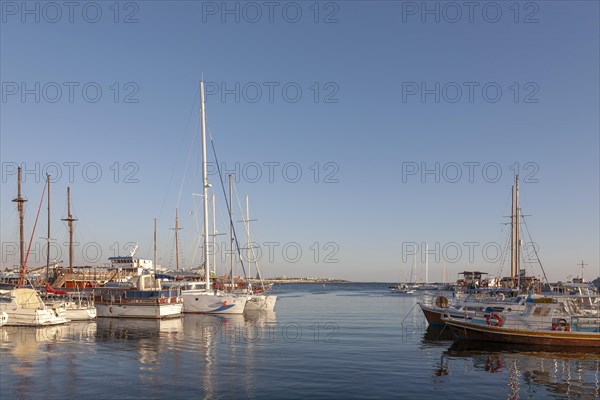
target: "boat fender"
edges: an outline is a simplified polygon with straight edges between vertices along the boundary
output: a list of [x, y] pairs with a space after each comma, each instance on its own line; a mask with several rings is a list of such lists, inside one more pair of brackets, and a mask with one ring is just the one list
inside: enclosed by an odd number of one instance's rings
[[487, 315], [486, 320], [486, 324], [489, 326], [494, 326], [499, 327], [503, 326], [504, 322], [504, 319], [501, 314], [495, 313], [491, 313]]
[[448, 306], [448, 299], [444, 296], [437, 296], [436, 300], [435, 301], [436, 306], [442, 308], [447, 308]]
[[567, 319], [561, 318], [560, 320], [559, 318], [557, 325], [557, 329], [560, 331], [567, 331], [567, 327], [568, 328], [570, 332], [570, 328], [566, 320]]
[[505, 295], [503, 293], [499, 293], [497, 296], [497, 299], [500, 301], [504, 301], [505, 299]]

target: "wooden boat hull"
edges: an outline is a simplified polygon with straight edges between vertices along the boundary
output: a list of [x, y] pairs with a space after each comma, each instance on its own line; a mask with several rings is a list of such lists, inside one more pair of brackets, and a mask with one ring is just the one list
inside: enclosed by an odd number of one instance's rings
[[80, 321], [91, 320], [95, 319], [97, 315], [97, 311], [95, 306], [90, 306], [86, 307], [66, 307], [66, 318], [71, 321]]
[[453, 318], [460, 319], [464, 319], [466, 315], [462, 312], [458, 312], [447, 308], [441, 308], [433, 306], [429, 306], [419, 303], [419, 305], [427, 321], [430, 326], [440, 327], [444, 327], [447, 323], [442, 320], [442, 314], [449, 314]]
[[600, 354], [600, 333], [574, 332], [544, 330], [534, 331], [484, 325], [476, 324], [471, 322], [452, 319], [444, 319], [445, 323], [449, 326], [452, 331], [455, 338], [462, 339], [483, 341], [500, 343], [523, 344], [546, 346], [568, 346], [596, 348]]

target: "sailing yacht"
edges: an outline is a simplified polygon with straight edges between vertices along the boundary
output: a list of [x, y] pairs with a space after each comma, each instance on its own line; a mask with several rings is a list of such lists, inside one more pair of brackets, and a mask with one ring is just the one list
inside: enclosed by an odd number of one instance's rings
[[208, 199], [208, 189], [212, 186], [208, 184], [207, 165], [206, 136], [206, 124], [204, 82], [202, 80], [200, 84], [201, 122], [202, 154], [203, 196], [203, 207], [204, 233], [203, 237], [204, 263], [204, 288], [185, 290], [182, 291], [183, 304], [183, 313], [190, 313], [238, 314], [243, 313], [247, 302], [247, 296], [230, 293], [226, 293], [215, 288], [211, 288], [211, 269], [209, 251], [209, 242]]

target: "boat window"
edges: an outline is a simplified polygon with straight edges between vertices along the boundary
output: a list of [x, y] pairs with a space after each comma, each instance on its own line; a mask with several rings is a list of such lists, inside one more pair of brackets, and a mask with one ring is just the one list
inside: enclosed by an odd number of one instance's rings
[[11, 303], [11, 301], [12, 301], [10, 297], [0, 296], [0, 303]]
[[533, 315], [542, 316], [546, 316], [549, 314], [550, 310], [550, 308], [548, 307], [538, 307], [534, 310]]

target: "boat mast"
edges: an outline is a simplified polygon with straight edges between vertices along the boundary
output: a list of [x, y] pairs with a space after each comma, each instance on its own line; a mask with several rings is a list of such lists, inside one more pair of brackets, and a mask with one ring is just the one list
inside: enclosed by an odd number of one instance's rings
[[[247, 234], [247, 254], [250, 255], [251, 249], [250, 225], [249, 210], [249, 197], [247, 193], [245, 198], [246, 208], [246, 221], [245, 219]], [[251, 271], [251, 264], [249, 260], [249, 257], [247, 257], [248, 261], [248, 276], [250, 277], [252, 276]], [[257, 275], [260, 279], [259, 273], [257, 267]]]
[[[258, 221], [255, 219], [250, 220], [249, 211], [249, 197], [250, 196], [246, 195], [246, 217], [245, 222], [247, 237], [247, 242], [248, 276], [250, 277], [252, 276], [251, 271], [251, 267], [250, 256], [254, 261], [257, 273], [255, 278], [259, 280], [264, 293], [264, 284], [258, 265], [258, 261], [254, 252], [252, 245], [250, 233], [250, 222]], [[250, 287], [247, 288], [250, 290]]]
[[178, 223], [178, 210], [176, 207], [175, 226], [175, 233], [176, 261], [176, 269], [178, 272], [179, 268], [179, 259], [178, 254], [179, 256], [179, 249], [178, 251], [179, 246], [178, 245], [178, 232], [179, 228]]
[[51, 175], [47, 174], [47, 193], [48, 197], [47, 204], [47, 252], [46, 279], [46, 283], [48, 283], [49, 276], [50, 252], [50, 229], [51, 225], [50, 210], [50, 176]]
[[515, 224], [515, 272], [518, 278], [520, 287], [520, 248], [519, 229], [520, 219], [519, 196], [519, 177], [520, 176], [516, 175], [515, 196], [515, 210], [516, 214], [515, 215], [516, 219]]
[[156, 246], [157, 242], [156, 229], [156, 224], [157, 220], [158, 219], [154, 218], [154, 247], [153, 258], [154, 274], [156, 278], [157, 269], [156, 260]]
[[428, 278], [428, 244], [426, 244], [425, 247], [425, 284], [427, 284], [429, 283]]
[[213, 249], [212, 247], [213, 255], [213, 268], [216, 268], [216, 264], [217, 264], [216, 260], [217, 256], [216, 245], [216, 238], [217, 234], [216, 225], [216, 210], [215, 195], [213, 192], [211, 201], [212, 207], [212, 224], [213, 228], [212, 233]]
[[515, 213], [514, 206], [515, 193], [514, 188], [514, 184], [511, 189], [511, 215], [510, 220], [511, 232], [510, 236], [511, 244], [511, 270], [510, 274], [511, 278], [511, 286], [514, 286], [514, 279], [516, 275], [515, 272], [515, 257], [514, 252], [515, 244], [514, 239], [515, 241], [514, 232], [514, 217]]
[[27, 200], [21, 196], [21, 167], [18, 167], [18, 193], [16, 198], [11, 201], [18, 203], [17, 204], [19, 214], [19, 224], [20, 246], [20, 268], [22, 269], [24, 265], [24, 253], [25, 249], [24, 244], [24, 204]]
[[413, 260], [410, 277], [410, 283], [416, 283], [412, 280], [414, 279], [414, 275], [416, 268], [416, 251], [413, 255]]
[[203, 179], [202, 177], [203, 193], [203, 209], [204, 231], [204, 236], [203, 240], [204, 250], [205, 276], [206, 291], [210, 291], [210, 264], [208, 244], [209, 239], [208, 232], [208, 192], [209, 186], [207, 174], [206, 139], [206, 127], [205, 104], [204, 81], [200, 81], [201, 113], [201, 126], [202, 148], [202, 171]]
[[70, 191], [70, 187], [67, 187], [68, 209], [68, 214], [67, 218], [63, 218], [62, 221], [67, 221], [69, 229], [69, 267], [70, 273], [73, 273], [73, 222], [78, 220], [73, 218], [71, 212]]
[[232, 198], [232, 174], [229, 174], [229, 210], [230, 232], [230, 244], [231, 254], [230, 265], [231, 287], [232, 294], [235, 286], [234, 273], [234, 261], [235, 253], [233, 248], [234, 246], [233, 225]]

